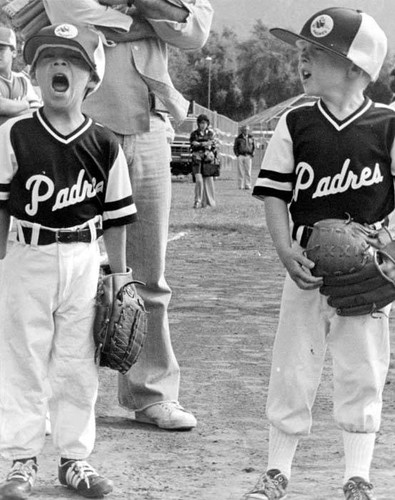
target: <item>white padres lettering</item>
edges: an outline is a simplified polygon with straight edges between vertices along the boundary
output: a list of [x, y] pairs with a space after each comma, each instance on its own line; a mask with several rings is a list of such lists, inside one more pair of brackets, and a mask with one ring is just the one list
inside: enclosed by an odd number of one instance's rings
[[[53, 211], [82, 202], [85, 198], [93, 198], [98, 192], [103, 192], [104, 186], [104, 181], [97, 182], [93, 177], [91, 183], [84, 178], [85, 170], [80, 170], [77, 181], [74, 185], [60, 190], [57, 194], [52, 210]], [[31, 203], [25, 206], [25, 210], [28, 215], [32, 216], [38, 213], [39, 204], [51, 198], [55, 190], [54, 182], [47, 175], [38, 174], [29, 178], [26, 183], [26, 188], [31, 191]]]
[[[351, 159], [347, 159], [344, 163], [341, 172], [332, 177], [328, 176], [320, 179], [312, 196], [313, 199], [345, 192], [350, 189], [357, 190], [363, 187], [381, 183], [384, 180], [378, 162], [373, 169], [369, 167], [364, 167], [358, 175], [349, 169]], [[313, 184], [314, 178], [314, 170], [307, 162], [302, 162], [297, 165], [296, 170], [297, 179], [295, 184], [294, 199], [296, 202], [300, 192], [308, 189]]]

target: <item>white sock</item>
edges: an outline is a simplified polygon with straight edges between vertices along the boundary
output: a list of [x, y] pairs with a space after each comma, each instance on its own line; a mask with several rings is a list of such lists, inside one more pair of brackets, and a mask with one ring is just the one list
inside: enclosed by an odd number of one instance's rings
[[269, 449], [268, 470], [277, 469], [289, 479], [290, 479], [292, 462], [295, 454], [299, 438], [294, 435], [288, 434], [283, 432], [271, 425], [269, 432]]
[[359, 476], [369, 483], [370, 471], [370, 467], [373, 456], [376, 433], [356, 433], [343, 431], [343, 438], [345, 458], [345, 470], [344, 479], [346, 483], [351, 477]]

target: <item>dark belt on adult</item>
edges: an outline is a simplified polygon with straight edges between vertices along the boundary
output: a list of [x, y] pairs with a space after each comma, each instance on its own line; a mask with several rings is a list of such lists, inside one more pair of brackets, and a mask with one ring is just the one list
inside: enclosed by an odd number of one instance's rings
[[[88, 226], [83, 228], [70, 230], [66, 229], [61, 229], [53, 231], [44, 228], [40, 228], [38, 238], [37, 245], [47, 245], [55, 243], [65, 244], [82, 242], [83, 243], [89, 243], [102, 236], [103, 230], [99, 224], [95, 224], [96, 230], [96, 237]], [[30, 244], [32, 240], [32, 235], [33, 231], [32, 227], [20, 226], [23, 233], [24, 239], [26, 244]], [[20, 241], [19, 236], [17, 232], [17, 240]]]

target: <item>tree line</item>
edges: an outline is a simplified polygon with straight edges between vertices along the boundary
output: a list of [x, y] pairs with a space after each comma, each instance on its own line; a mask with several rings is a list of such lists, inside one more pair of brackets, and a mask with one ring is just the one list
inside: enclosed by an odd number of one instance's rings
[[[297, 59], [295, 49], [275, 38], [261, 20], [257, 20], [248, 38], [240, 41], [236, 33], [230, 28], [224, 28], [221, 34], [212, 30], [207, 43], [201, 50], [187, 53], [171, 48], [169, 62], [171, 75], [176, 86], [187, 99], [195, 101], [204, 106], [208, 105], [208, 90], [210, 77], [210, 108], [236, 121], [242, 120], [303, 92], [297, 70]], [[392, 97], [392, 92], [389, 88], [389, 73], [395, 66], [394, 57], [389, 53], [385, 62], [378, 81], [368, 87], [366, 94], [377, 102], [389, 103]]]
[[[173, 47], [169, 47], [169, 70], [176, 88], [181, 91], [188, 100], [197, 102], [203, 106], [208, 106], [208, 91], [210, 83], [210, 108], [236, 121], [242, 120], [303, 92], [297, 72], [297, 59], [293, 48], [273, 37], [261, 20], [257, 20], [248, 37], [241, 40], [232, 28], [224, 28], [221, 33], [212, 30], [205, 46], [197, 51], [185, 52]], [[388, 86], [388, 75], [395, 65], [394, 57], [389, 53], [378, 81], [368, 87], [367, 93], [374, 101], [389, 103], [393, 94]], [[21, 70], [24, 65], [20, 49], [15, 64], [15, 70]], [[10, 25], [9, 19], [0, 9], [0, 23]]]

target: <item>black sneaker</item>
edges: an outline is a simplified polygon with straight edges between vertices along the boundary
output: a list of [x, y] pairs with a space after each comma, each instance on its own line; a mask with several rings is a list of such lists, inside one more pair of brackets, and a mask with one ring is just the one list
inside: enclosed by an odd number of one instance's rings
[[346, 500], [376, 500], [373, 491], [373, 484], [366, 482], [362, 477], [352, 477], [346, 483], [343, 488]]
[[99, 475], [86, 461], [80, 460], [69, 460], [63, 464], [59, 464], [58, 471], [58, 477], [61, 484], [75, 491], [86, 498], [102, 498], [113, 491], [113, 482]]
[[287, 495], [286, 490], [288, 483], [288, 478], [277, 469], [271, 469], [265, 473], [259, 478], [257, 483], [252, 490], [245, 494], [242, 498], [242, 500], [270, 500], [285, 499]]
[[36, 462], [32, 459], [24, 461], [16, 460], [13, 465], [5, 481], [0, 486], [0, 498], [3, 500], [24, 500], [28, 498], [33, 488], [38, 468]]

